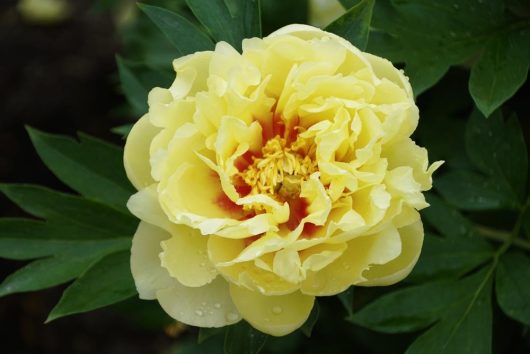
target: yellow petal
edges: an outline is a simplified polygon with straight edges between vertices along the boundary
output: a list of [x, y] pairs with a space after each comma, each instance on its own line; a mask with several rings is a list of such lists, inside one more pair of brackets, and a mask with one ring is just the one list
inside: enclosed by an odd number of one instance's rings
[[301, 262], [300, 257], [298, 251], [291, 248], [284, 248], [275, 253], [273, 263], [273, 272], [283, 279], [291, 283], [297, 284], [305, 278], [305, 270], [301, 266]]
[[209, 67], [211, 58], [213, 53], [209, 51], [199, 52], [181, 57], [173, 61], [173, 67], [177, 74], [177, 77], [169, 89], [175, 99], [179, 99], [188, 95], [191, 96], [198, 92], [206, 89], [207, 79], [209, 75]]
[[221, 277], [217, 277], [213, 282], [201, 287], [186, 287], [175, 281], [171, 288], [164, 289], [157, 291], [157, 298], [160, 304], [166, 313], [176, 320], [189, 325], [201, 327], [223, 327], [237, 322], [242, 319], [231, 298], [228, 283]]
[[428, 153], [426, 149], [419, 146], [409, 138], [395, 143], [384, 150], [382, 157], [388, 158], [389, 168], [390, 169], [401, 166], [412, 166], [414, 178], [421, 186], [422, 190], [429, 190], [432, 186], [432, 173], [443, 164], [443, 161], [439, 161], [434, 163], [429, 166], [428, 159]]
[[421, 220], [399, 229], [402, 246], [402, 252], [397, 258], [385, 264], [375, 265], [362, 274], [367, 280], [356, 285], [363, 286], [382, 286], [391, 285], [400, 281], [406, 277], [412, 270], [420, 255], [424, 236], [423, 227]]
[[376, 56], [369, 53], [364, 53], [365, 58], [369, 61], [371, 65], [373, 70], [378, 78], [385, 78], [391, 81], [405, 90], [409, 98], [413, 99], [412, 89], [408, 78], [404, 75], [402, 71], [395, 68], [391, 62], [387, 59]]
[[140, 222], [132, 241], [131, 256], [131, 272], [140, 298], [148, 300], [155, 299], [157, 290], [170, 287], [174, 281], [169, 275], [166, 269], [161, 266], [159, 255], [162, 249], [161, 242], [169, 238], [170, 234], [159, 228], [144, 222]]
[[230, 291], [233, 300], [242, 317], [247, 321], [255, 328], [265, 333], [275, 336], [283, 336], [292, 332], [302, 326], [309, 316], [314, 303], [314, 297], [305, 295], [298, 292], [286, 295], [276, 296], [266, 296], [256, 292], [231, 284]]
[[163, 250], [160, 256], [162, 266], [166, 268], [171, 276], [177, 279], [182, 285], [190, 287], [199, 287], [209, 283], [217, 276], [217, 272], [208, 258], [206, 245], [209, 237], [201, 235], [199, 231], [184, 225], [174, 225], [172, 228], [172, 237], [161, 244]]
[[230, 218], [231, 212], [222, 208], [218, 202], [223, 195], [223, 192], [219, 180], [201, 160], [200, 163], [193, 164], [187, 163], [181, 164], [175, 173], [171, 176], [163, 189], [159, 189], [160, 203], [163, 209], [170, 217], [173, 222], [178, 223], [183, 223], [192, 227], [200, 229], [203, 234], [210, 234], [214, 233], [228, 225], [236, 225], [238, 221]]
[[127, 176], [136, 189], [140, 190], [155, 182], [151, 176], [150, 157], [149, 152], [150, 148], [150, 144], [152, 140], [160, 130], [149, 123], [148, 115], [145, 115], [139, 119], [133, 127], [128, 136], [124, 149], [124, 165]]
[[328, 266], [317, 272], [312, 272], [308, 271], [306, 280], [302, 283], [301, 290], [304, 294], [323, 296], [334, 295], [346, 290], [349, 286], [354, 285], [366, 280], [363, 276], [363, 272], [373, 265], [378, 264], [386, 264], [399, 256], [402, 251], [402, 247], [399, 232], [391, 225], [385, 229], [375, 234], [355, 238], [347, 243], [347, 248], [341, 256]]
[[159, 227], [168, 232], [171, 232], [171, 224], [161, 207], [158, 198], [157, 185], [153, 184], [148, 187], [143, 189], [131, 196], [127, 203], [127, 207], [131, 213], [141, 220]]
[[333, 262], [343, 254], [347, 247], [346, 243], [339, 243], [337, 244], [320, 244], [304, 250], [300, 252], [300, 257], [302, 261], [302, 266], [306, 271], [310, 270], [311, 271], [316, 272], [322, 269], [328, 265]]
[[335, 42], [347, 49], [349, 53], [346, 58], [345, 62], [341, 71], [348, 73], [355, 72], [364, 68], [371, 66], [362, 52], [345, 39], [336, 35], [308, 25], [298, 24], [293, 24], [281, 28], [278, 30], [270, 34], [267, 38], [281, 37], [281, 36], [288, 35], [294, 36], [304, 40], [309, 41], [313, 39], [330, 38]]
[[[245, 249], [245, 242], [240, 239], [229, 239], [213, 235], [209, 237], [208, 246], [209, 257], [220, 273], [231, 282], [268, 295], [280, 295], [292, 293], [297, 290], [298, 285], [290, 283], [282, 279], [272, 272], [272, 258], [268, 264], [264, 264], [268, 255], [272, 255], [272, 253], [267, 253], [262, 256], [259, 262], [257, 257], [252, 261], [243, 261], [233, 262], [240, 256], [252, 258], [257, 256], [254, 252], [263, 253], [258, 247], [252, 247], [252, 244]], [[276, 248], [274, 242], [264, 246]], [[258, 240], [253, 243], [260, 242]], [[270, 252], [270, 249], [265, 250]]]
[[388, 171], [385, 177], [385, 182], [391, 194], [395, 197], [399, 197], [409, 205], [412, 206], [418, 210], [425, 208], [429, 205], [425, 200], [425, 198], [422, 193], [422, 187], [419, 183], [415, 181], [412, 168], [408, 166], [401, 166], [389, 171]]

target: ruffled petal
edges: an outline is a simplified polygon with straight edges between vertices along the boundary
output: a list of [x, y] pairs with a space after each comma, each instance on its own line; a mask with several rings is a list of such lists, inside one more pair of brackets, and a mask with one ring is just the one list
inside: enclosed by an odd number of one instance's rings
[[309, 272], [306, 279], [301, 286], [301, 291], [305, 294], [323, 296], [334, 295], [346, 290], [349, 286], [357, 284], [366, 280], [362, 273], [373, 265], [380, 264], [385, 264], [397, 258], [402, 253], [402, 244], [399, 233], [396, 228], [390, 225], [385, 229], [375, 234], [355, 238], [347, 243], [347, 248], [342, 255], [334, 262], [317, 272]]
[[360, 286], [382, 286], [391, 285], [400, 281], [406, 277], [412, 270], [420, 255], [423, 242], [424, 234], [423, 227], [420, 219], [414, 223], [399, 229], [399, 233], [402, 245], [402, 252], [397, 258], [385, 264], [375, 265], [362, 274], [367, 280], [356, 284]]

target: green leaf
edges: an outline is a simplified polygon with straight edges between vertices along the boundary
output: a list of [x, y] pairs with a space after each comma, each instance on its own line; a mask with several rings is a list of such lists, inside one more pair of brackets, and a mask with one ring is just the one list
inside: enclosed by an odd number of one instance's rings
[[473, 238], [475, 234], [473, 226], [460, 212], [442, 200], [438, 197], [431, 193], [426, 193], [427, 201], [431, 206], [422, 210], [422, 215], [427, 222], [437, 230], [440, 234], [445, 236], [448, 238], [460, 238], [464, 237]]
[[308, 0], [291, 0], [287, 1], [283, 0], [266, 0], [261, 2], [261, 6], [263, 26], [263, 34], [267, 34], [284, 26], [295, 23], [307, 23], [308, 19]]
[[354, 6], [363, 0], [339, 0], [339, 1], [344, 8], [347, 9], [348, 9]]
[[106, 256], [98, 262], [74, 282], [71, 286], [66, 289], [57, 305], [53, 309], [45, 322], [49, 322], [61, 317], [77, 313], [86, 312], [112, 304], [126, 299], [132, 296], [136, 293], [134, 282], [131, 275], [129, 261], [130, 255], [130, 251], [124, 251]]
[[101, 249], [120, 247], [125, 250], [130, 247], [131, 240], [129, 237], [123, 238], [114, 238], [106, 239], [107, 235], [101, 235], [89, 229], [81, 228], [74, 224], [62, 221], [61, 222], [53, 221], [44, 222], [30, 219], [18, 219], [2, 218], [0, 221], [0, 257], [11, 259], [24, 260], [50, 256], [58, 254], [71, 253], [79, 250], [86, 253], [97, 252]]
[[135, 75], [128, 65], [121, 57], [117, 55], [116, 60], [118, 68], [122, 91], [133, 110], [134, 115], [140, 115], [146, 113], [148, 110], [147, 100], [148, 94], [148, 90]]
[[508, 253], [501, 258], [496, 275], [496, 294], [498, 302], [501, 308], [506, 315], [530, 327], [530, 258], [520, 253]]
[[528, 155], [522, 131], [516, 116], [512, 116], [505, 122], [499, 110], [486, 119], [476, 110], [469, 119], [466, 131], [466, 149], [471, 160], [480, 171], [495, 178], [497, 184], [501, 185], [502, 190], [511, 192], [506, 197], [518, 203], [524, 200], [528, 169]]
[[490, 40], [480, 58], [472, 69], [469, 84], [469, 90], [477, 106], [483, 114], [487, 117], [518, 90], [526, 80], [530, 64], [530, 29], [517, 31], [506, 34], [502, 34]]
[[28, 131], [32, 141], [40, 157], [50, 170], [62, 181], [71, 188], [84, 195], [116, 207], [120, 209], [125, 209], [125, 205], [130, 195], [134, 193], [134, 189], [128, 181], [123, 168], [119, 167], [123, 165], [123, 150], [117, 147], [86, 135], [80, 135], [80, 142], [69, 137], [45, 133], [28, 127]]
[[104, 237], [114, 238], [119, 237], [129, 237], [133, 235], [137, 226], [137, 222], [131, 215], [123, 213], [115, 209], [104, 204], [73, 195], [61, 193], [42, 187], [33, 185], [13, 184], [0, 184], [0, 191], [27, 212], [35, 216], [59, 222], [63, 221], [67, 223], [74, 224], [81, 229], [90, 230], [95, 234]]
[[0, 296], [3, 296], [14, 293], [38, 290], [55, 286], [74, 279], [90, 267], [96, 261], [106, 254], [112, 253], [118, 251], [130, 249], [130, 239], [114, 239], [90, 243], [86, 242], [77, 244], [67, 249], [54, 249], [55, 253], [62, 252], [52, 257], [35, 261], [18, 270], [7, 277], [0, 285]]
[[425, 237], [420, 258], [412, 272], [407, 278], [407, 282], [419, 283], [442, 278], [457, 278], [463, 275], [485, 262], [493, 256], [493, 249], [489, 243], [478, 238], [459, 237], [445, 238], [435, 236], [427, 233]]
[[261, 37], [261, 25], [259, 0], [212, 0], [208, 1], [198, 0], [186, 0], [189, 7], [197, 18], [208, 30], [211, 36], [217, 41], [226, 41], [238, 50], [241, 50], [241, 43], [244, 38], [257, 37]]
[[368, 40], [369, 32], [373, 9], [375, 1], [373, 0], [361, 0], [359, 3], [352, 7], [343, 15], [326, 27], [325, 30], [336, 34], [346, 39], [361, 50], [365, 50]]
[[511, 192], [509, 188], [506, 184], [499, 183], [494, 179], [490, 177], [470, 171], [462, 170], [453, 170], [437, 178], [436, 183], [436, 188], [445, 199], [453, 206], [463, 210], [488, 210], [506, 208], [517, 208], [517, 203], [511, 197]]
[[383, 296], [363, 308], [350, 318], [352, 322], [375, 330], [389, 333], [412, 332], [435, 324], [417, 339], [408, 349], [406, 353], [489, 353], [491, 349], [491, 280], [492, 268], [488, 267], [464, 279], [457, 281], [440, 281], [402, 289]]
[[[523, 19], [517, 20], [506, 12], [503, 0], [474, 1], [462, 0], [454, 0], [450, 2], [436, 1], [410, 0], [393, 1], [389, 0], [380, 0], [375, 2], [368, 51], [375, 54], [389, 59], [394, 62], [405, 63], [405, 72], [410, 78], [415, 94], [419, 94], [436, 83], [451, 66], [470, 63], [470, 58], [477, 57], [489, 43], [496, 38], [510, 36], [528, 27], [528, 21]], [[507, 99], [508, 89], [501, 95]], [[491, 72], [496, 69], [489, 68], [481, 70]], [[487, 60], [485, 65], [491, 65]]]
[[414, 61], [407, 62], [405, 70], [406, 75], [411, 78], [414, 95], [416, 96], [423, 92], [435, 84], [446, 74], [450, 66], [439, 63], [433, 58], [431, 62], [421, 63]]
[[343, 292], [337, 295], [338, 298], [344, 307], [347, 313], [347, 316], [350, 317], [353, 315], [353, 311], [354, 291], [354, 287], [352, 286]]
[[176, 48], [180, 57], [189, 54], [199, 51], [211, 50], [214, 48], [214, 44], [208, 36], [195, 25], [184, 17], [178, 14], [162, 8], [154, 6], [142, 4], [137, 4], [140, 8], [156, 25]]
[[382, 296], [356, 312], [348, 320], [354, 323], [373, 330], [386, 333], [399, 333], [416, 331], [427, 327], [436, 321], [440, 315], [447, 307], [456, 302], [465, 295], [466, 289], [455, 289], [454, 282], [448, 281], [438, 281], [398, 290]]
[[260, 0], [224, 0], [229, 12], [235, 23], [239, 22], [242, 28], [243, 38], [261, 37], [262, 33], [261, 24], [261, 13]]
[[315, 301], [314, 305], [308, 319], [306, 321], [302, 326], [300, 329], [304, 334], [307, 337], [311, 337], [312, 332], [314, 327], [317, 322], [319, 317], [320, 309], [317, 301]]
[[99, 257], [74, 257], [59, 256], [35, 261], [18, 270], [7, 277], [4, 280], [0, 285], [0, 297], [8, 294], [38, 290], [58, 285], [74, 279], [88, 268]]
[[224, 344], [224, 350], [225, 354], [255, 354], [259, 353], [265, 344], [268, 336], [261, 332], [256, 330], [245, 321], [240, 321], [239, 323], [232, 325], [227, 328]]
[[463, 293], [461, 297], [439, 310], [440, 321], [415, 340], [405, 353], [410, 354], [430, 353], [441, 354], [464, 353], [491, 353], [492, 322], [491, 293], [492, 278], [491, 280], [492, 267], [488, 267], [477, 273], [456, 283], [448, 289], [440, 291], [451, 291], [455, 293]]

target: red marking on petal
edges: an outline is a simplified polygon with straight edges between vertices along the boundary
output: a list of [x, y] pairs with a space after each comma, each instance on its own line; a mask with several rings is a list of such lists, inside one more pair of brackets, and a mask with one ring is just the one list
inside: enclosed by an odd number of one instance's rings
[[270, 122], [265, 122], [258, 120], [258, 122], [260, 125], [262, 129], [262, 144], [265, 145], [267, 141], [273, 138], [272, 125]]
[[242, 155], [237, 158], [234, 163], [235, 167], [241, 172], [243, 171], [254, 162], [254, 157], [258, 155], [254, 153], [249, 150]]
[[225, 193], [221, 193], [216, 199], [215, 201], [218, 206], [232, 214], [242, 214], [243, 210], [242, 206], [238, 205], [231, 200]]
[[257, 236], [253, 236], [243, 239], [243, 240], [245, 247], [247, 247], [254, 242], [258, 240], [261, 236], [262, 235], [255, 235]]
[[286, 127], [284, 122], [279, 114], [275, 113], [272, 118], [272, 129], [273, 137], [277, 136], [284, 137], [285, 135]]
[[290, 211], [289, 220], [285, 223], [288, 229], [292, 231], [299, 225], [302, 219], [308, 215], [307, 208], [309, 204], [305, 198], [295, 198], [287, 201], [289, 205]]
[[303, 238], [310, 238], [314, 236], [314, 235], [322, 226], [317, 225], [307, 222], [309, 223], [305, 223], [304, 226], [301, 236]]
[[292, 144], [297, 138], [298, 133], [297, 129], [300, 120], [299, 117], [294, 118], [288, 122], [288, 125], [285, 132], [285, 139], [288, 145]]

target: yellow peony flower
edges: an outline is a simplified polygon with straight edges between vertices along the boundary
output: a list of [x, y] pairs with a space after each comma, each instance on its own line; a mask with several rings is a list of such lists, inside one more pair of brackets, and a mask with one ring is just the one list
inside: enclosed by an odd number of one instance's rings
[[300, 327], [308, 318], [316, 296], [336, 295], [352, 285], [368, 286], [387, 285], [400, 281], [409, 273], [419, 257], [423, 239], [423, 229], [418, 210], [428, 206], [421, 192], [431, 188], [431, 175], [441, 162], [428, 166], [427, 151], [409, 139], [418, 122], [418, 113], [408, 79], [387, 60], [362, 52], [340, 37], [307, 25], [289, 25], [262, 39], [254, 38], [243, 40], [242, 55], [225, 42], [218, 43], [214, 51], [200, 52], [174, 60], [176, 79], [169, 89], [155, 88], [149, 93], [149, 112], [136, 123], [126, 141], [124, 161], [127, 174], [138, 191], [129, 201], [128, 209], [141, 220], [133, 241], [130, 267], [141, 299], [157, 299], [165, 311], [179, 322], [202, 327], [219, 327], [245, 320], [260, 331], [276, 336], [285, 335]]

